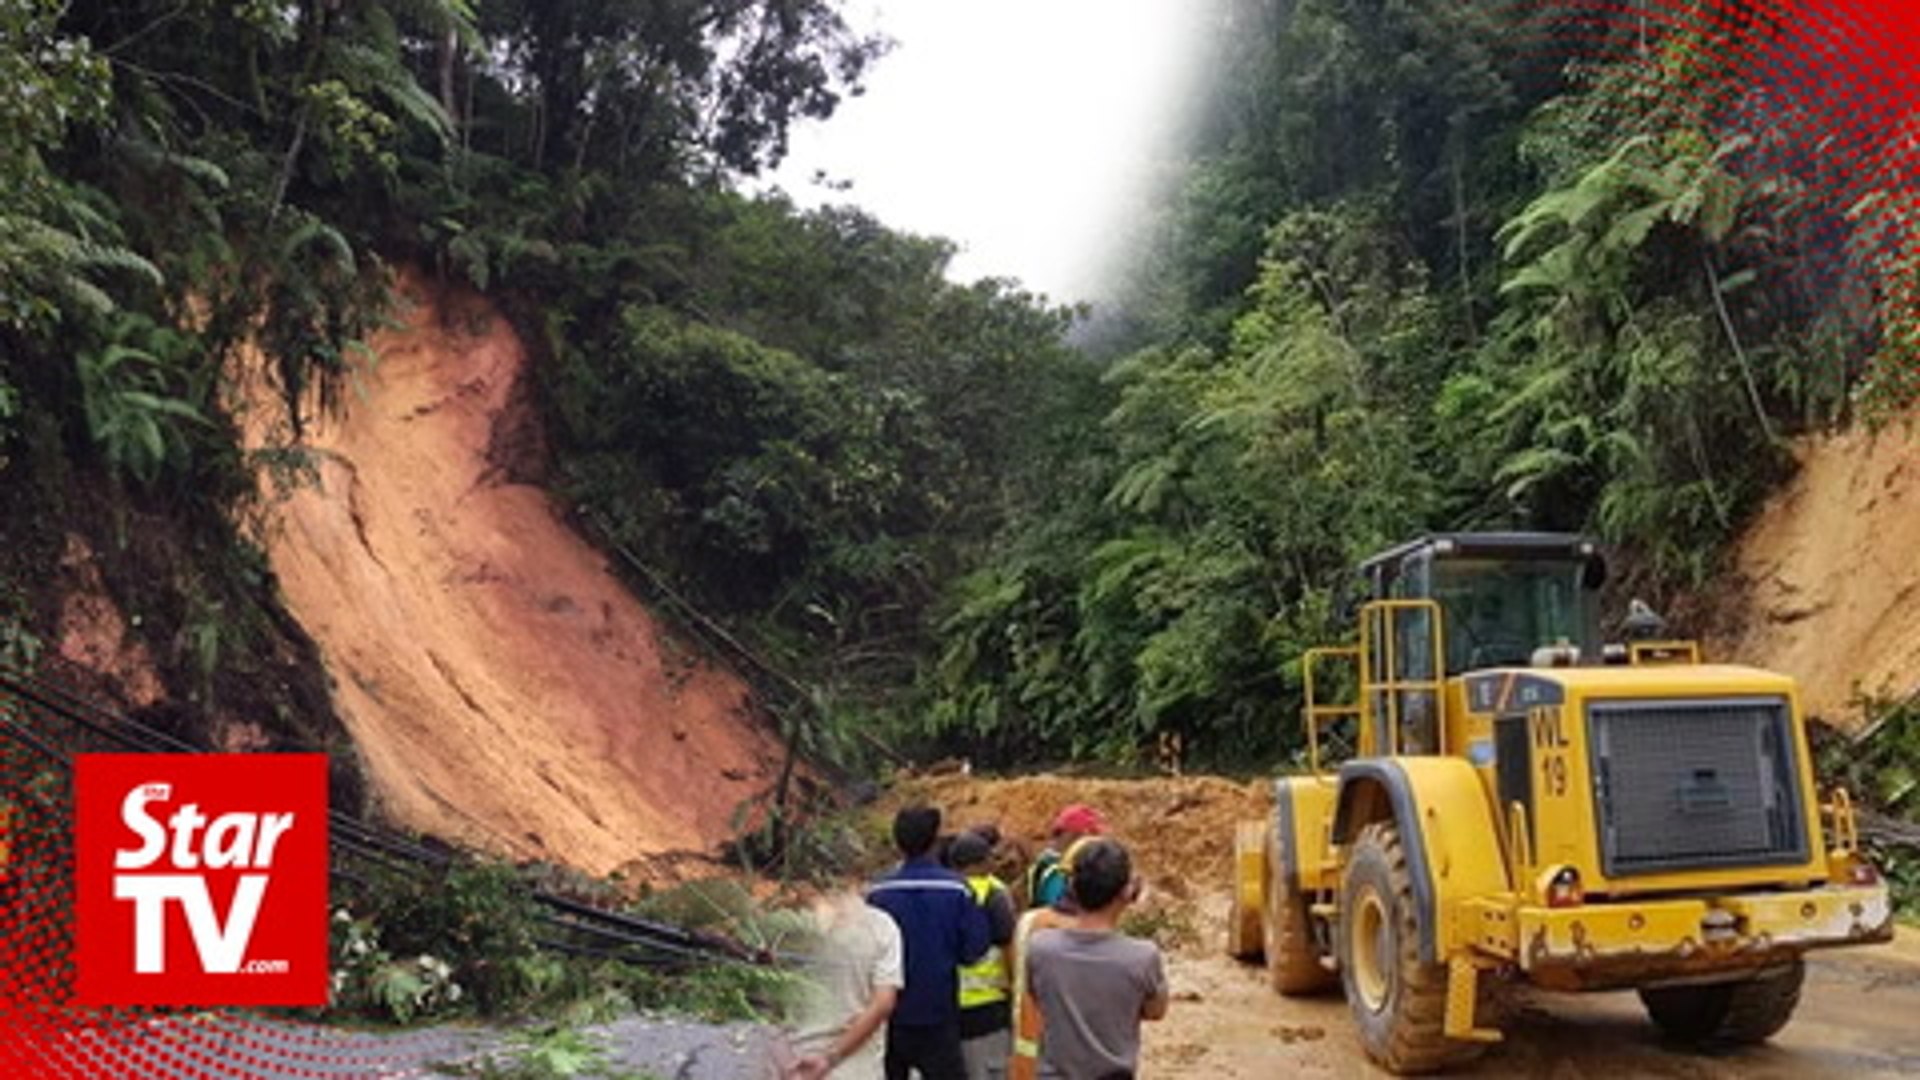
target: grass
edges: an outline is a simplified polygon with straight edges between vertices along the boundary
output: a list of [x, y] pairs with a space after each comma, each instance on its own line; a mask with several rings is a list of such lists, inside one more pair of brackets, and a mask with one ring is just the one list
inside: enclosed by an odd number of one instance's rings
[[1194, 922], [1193, 912], [1187, 906], [1167, 905], [1156, 905], [1128, 910], [1121, 918], [1119, 929], [1126, 934], [1152, 941], [1164, 950], [1195, 946], [1201, 942], [1201, 936]]
[[603, 1040], [593, 1033], [566, 1026], [551, 1026], [515, 1035], [507, 1048], [485, 1055], [471, 1063], [436, 1064], [432, 1069], [438, 1075], [473, 1078], [477, 1080], [572, 1080], [576, 1078], [595, 1078], [599, 1080], [661, 1080], [654, 1074], [636, 1070], [617, 1069], [612, 1066]]

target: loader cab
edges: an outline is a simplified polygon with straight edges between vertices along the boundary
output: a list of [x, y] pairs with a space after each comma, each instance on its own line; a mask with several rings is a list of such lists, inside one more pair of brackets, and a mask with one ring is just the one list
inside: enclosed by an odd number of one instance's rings
[[[1430, 535], [1378, 554], [1360, 565], [1366, 599], [1361, 630], [1366, 727], [1362, 748], [1418, 754], [1439, 752], [1445, 680], [1471, 671], [1530, 665], [1542, 648], [1552, 648], [1561, 663], [1600, 663], [1599, 590], [1606, 573], [1596, 543], [1577, 535], [1540, 533], [1460, 533]], [[1440, 626], [1433, 625], [1437, 606]]]
[[[1597, 543], [1578, 535], [1545, 533], [1434, 534], [1379, 554], [1361, 565], [1369, 599], [1435, 600], [1442, 612], [1443, 672], [1449, 676], [1486, 668], [1528, 665], [1540, 648], [1565, 644], [1577, 651], [1578, 663], [1599, 663], [1602, 655], [1599, 592], [1607, 573]], [[1396, 647], [1393, 669], [1404, 675], [1433, 678], [1433, 631], [1417, 616], [1397, 619], [1390, 631]]]

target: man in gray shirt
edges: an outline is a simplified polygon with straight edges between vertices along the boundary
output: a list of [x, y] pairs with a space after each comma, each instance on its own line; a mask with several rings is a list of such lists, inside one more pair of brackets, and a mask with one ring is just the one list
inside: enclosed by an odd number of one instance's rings
[[1075, 852], [1070, 873], [1070, 889], [1080, 911], [1068, 927], [1035, 932], [1030, 948], [1029, 977], [1044, 1020], [1040, 1076], [1060, 1080], [1131, 1080], [1138, 1068], [1141, 1020], [1160, 1020], [1168, 1011], [1169, 993], [1160, 951], [1154, 944], [1119, 932], [1119, 918], [1140, 893], [1127, 850], [1116, 841], [1104, 838], [1087, 841]]

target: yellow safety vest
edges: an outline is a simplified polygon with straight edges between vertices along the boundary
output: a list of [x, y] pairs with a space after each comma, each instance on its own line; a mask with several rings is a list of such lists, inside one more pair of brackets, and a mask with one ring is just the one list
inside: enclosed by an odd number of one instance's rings
[[[979, 961], [959, 968], [959, 1004], [962, 1009], [970, 1009], [1008, 1000], [1008, 975], [1003, 949], [996, 944]], [[967, 878], [967, 884], [977, 904], [984, 908], [995, 889], [1005, 892], [1006, 885], [992, 874]]]

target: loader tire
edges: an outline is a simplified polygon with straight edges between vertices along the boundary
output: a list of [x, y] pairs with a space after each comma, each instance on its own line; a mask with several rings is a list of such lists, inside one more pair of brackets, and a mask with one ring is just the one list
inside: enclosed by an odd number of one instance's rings
[[1262, 919], [1265, 962], [1271, 984], [1279, 994], [1291, 996], [1305, 995], [1323, 991], [1335, 984], [1336, 976], [1323, 965], [1314, 936], [1308, 897], [1285, 870], [1290, 861], [1283, 858], [1282, 846], [1292, 841], [1279, 835], [1277, 829], [1269, 829], [1266, 836], [1266, 871], [1265, 908]]
[[1718, 984], [1645, 988], [1638, 992], [1651, 1020], [1663, 1035], [1674, 1041], [1694, 1045], [1746, 1045], [1764, 1042], [1787, 1024], [1798, 1003], [1805, 974], [1804, 962], [1796, 958], [1788, 967], [1743, 980]]
[[1483, 1052], [1486, 1044], [1448, 1039], [1444, 1033], [1448, 972], [1443, 964], [1422, 962], [1413, 884], [1398, 829], [1391, 821], [1366, 824], [1351, 846], [1342, 885], [1337, 941], [1342, 987], [1369, 1057], [1396, 1075], [1432, 1072], [1472, 1060]]

